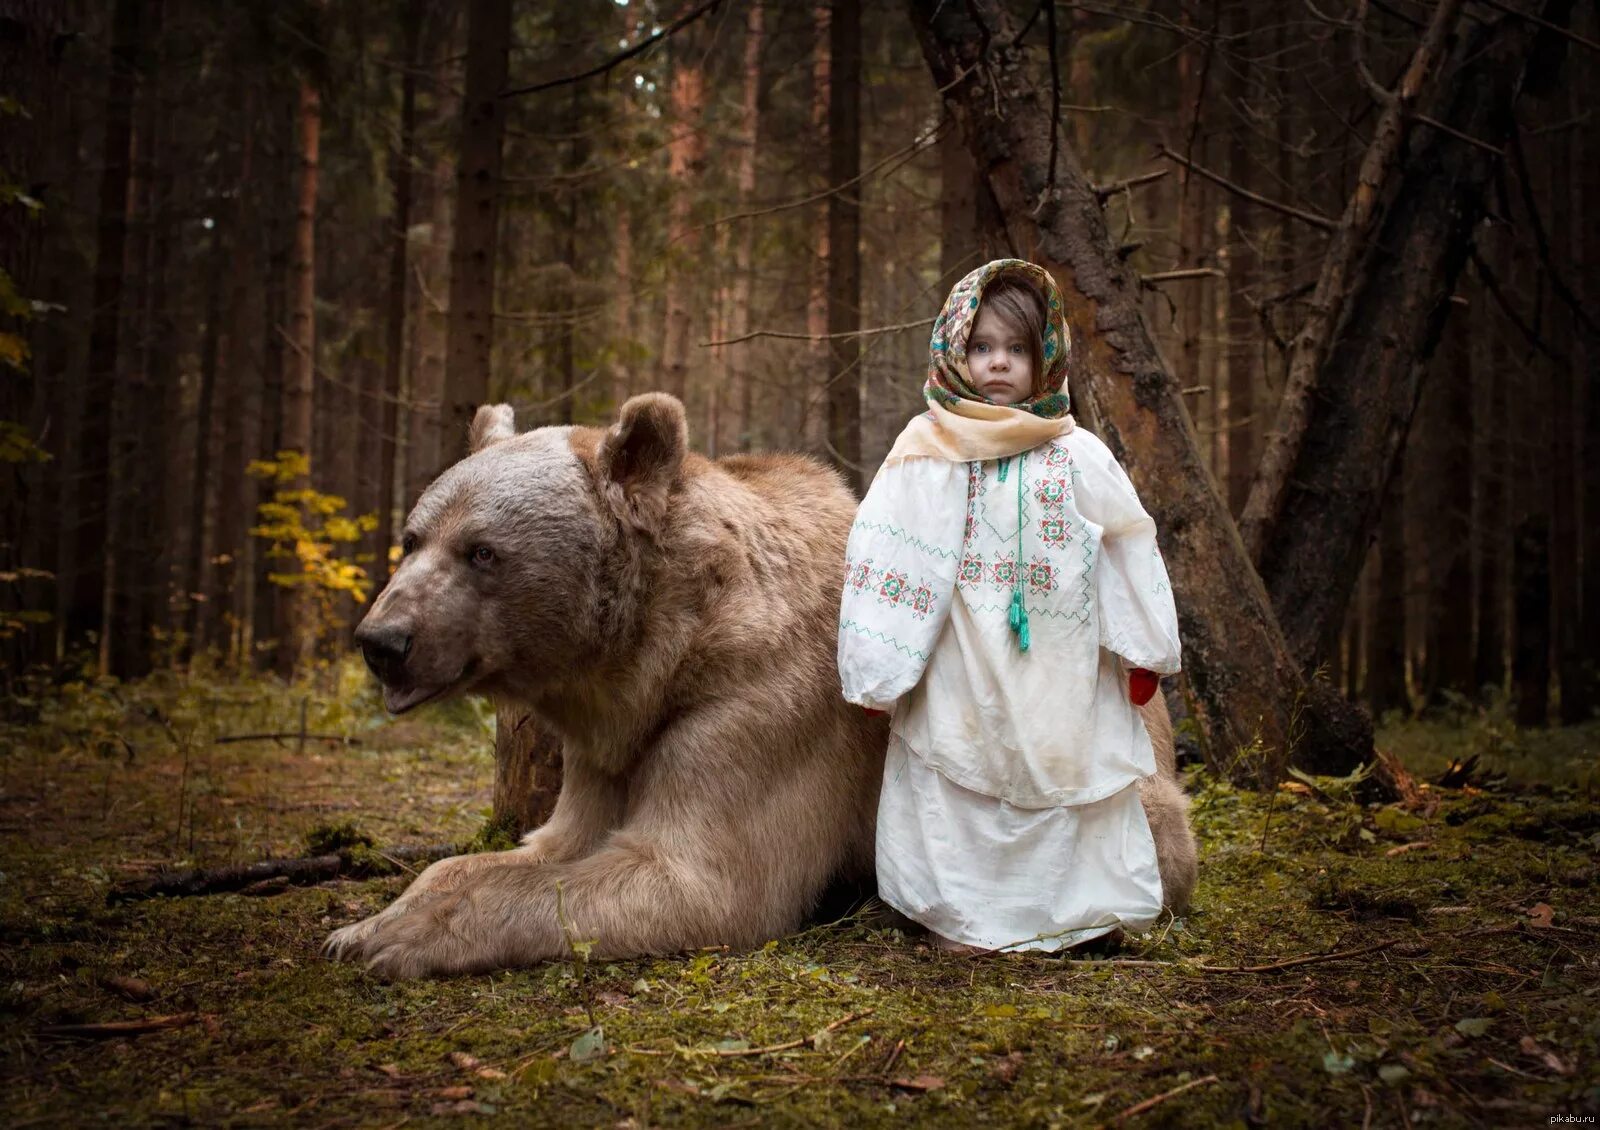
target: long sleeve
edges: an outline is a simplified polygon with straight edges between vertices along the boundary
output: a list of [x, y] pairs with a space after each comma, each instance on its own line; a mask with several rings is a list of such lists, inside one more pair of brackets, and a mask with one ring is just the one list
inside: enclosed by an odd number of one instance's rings
[[1071, 446], [1081, 478], [1077, 505], [1084, 517], [1102, 527], [1096, 584], [1101, 646], [1122, 658], [1128, 665], [1167, 675], [1179, 671], [1182, 660], [1176, 612], [1170, 582], [1157, 542], [1155, 523], [1140, 503], [1131, 481], [1101, 440], [1080, 428], [1071, 436]]
[[838, 642], [838, 665], [845, 699], [868, 708], [887, 710], [920, 680], [949, 613], [964, 536], [968, 471], [966, 463], [915, 456], [884, 464], [860, 506], [848, 540]]

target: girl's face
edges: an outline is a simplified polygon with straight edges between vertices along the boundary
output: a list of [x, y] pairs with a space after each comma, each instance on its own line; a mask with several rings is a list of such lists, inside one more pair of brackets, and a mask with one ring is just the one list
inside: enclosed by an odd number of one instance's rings
[[967, 345], [967, 362], [971, 387], [999, 405], [1015, 405], [1029, 398], [1034, 378], [1030, 344], [1019, 330], [988, 308], [980, 305]]

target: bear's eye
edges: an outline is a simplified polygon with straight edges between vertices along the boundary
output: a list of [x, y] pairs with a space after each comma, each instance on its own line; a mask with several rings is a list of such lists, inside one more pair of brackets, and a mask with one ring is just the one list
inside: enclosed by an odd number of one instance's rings
[[489, 547], [485, 545], [478, 545], [471, 551], [470, 558], [473, 563], [480, 565], [486, 565], [492, 562], [495, 556], [494, 551]]
[[408, 533], [403, 536], [401, 543], [401, 550], [404, 555], [408, 555], [413, 552], [416, 546], [417, 539], [414, 534]]

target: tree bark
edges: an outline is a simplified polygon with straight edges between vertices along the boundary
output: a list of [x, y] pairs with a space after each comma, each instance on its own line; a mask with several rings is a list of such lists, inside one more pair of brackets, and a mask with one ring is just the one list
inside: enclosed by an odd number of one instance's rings
[[[1327, 358], [1353, 291], [1364, 281], [1357, 267], [1385, 219], [1383, 204], [1396, 168], [1401, 164], [1412, 123], [1411, 111], [1431, 73], [1437, 69], [1462, 12], [1463, 0], [1440, 0], [1407, 68], [1386, 101], [1363, 159], [1357, 183], [1325, 255], [1305, 320], [1291, 344], [1288, 374], [1276, 417], [1240, 519], [1241, 534], [1252, 559], [1261, 562], [1267, 542], [1279, 524], [1286, 491], [1306, 437]], [[1384, 227], [1377, 243], [1394, 234], [1391, 226]], [[1334, 369], [1331, 381], [1351, 371]], [[1358, 23], [1353, 33], [1363, 37], [1365, 29]], [[1449, 84], [1448, 76], [1435, 86]]]
[[1525, 726], [1541, 726], [1548, 723], [1551, 639], [1549, 551], [1549, 527], [1546, 515], [1535, 513], [1518, 524], [1513, 545], [1513, 579], [1515, 626], [1513, 650], [1512, 684], [1517, 724]]
[[[813, 374], [827, 372], [830, 354], [826, 337], [828, 330], [829, 230], [826, 203], [822, 203], [810, 228], [813, 240], [808, 283], [807, 308], [807, 333], [810, 338], [809, 374], [802, 374], [792, 399], [798, 413], [795, 430], [805, 450], [818, 454], [824, 453], [827, 433], [827, 388], [817, 389]], [[818, 147], [827, 146], [831, 77], [831, 4], [818, 2], [811, 9], [813, 40], [811, 67], [811, 107], [810, 120], [812, 144]]]
[[86, 381], [82, 399], [74, 504], [66, 510], [76, 518], [77, 527], [71, 560], [62, 562], [71, 572], [61, 580], [71, 586], [64, 627], [69, 645], [85, 643], [92, 634], [99, 639], [101, 668], [108, 666], [108, 575], [114, 567], [107, 554], [111, 530], [111, 450], [126, 246], [135, 80], [143, 45], [143, 0], [117, 0], [112, 17], [111, 69], [106, 98], [106, 119], [97, 224], [95, 273]]
[[1329, 688], [1307, 683], [1280, 636], [1271, 607], [1201, 457], [1193, 426], [1142, 313], [1139, 278], [1117, 255], [1101, 206], [1074, 153], [1051, 121], [1048, 96], [1028, 74], [1026, 49], [1015, 45], [1016, 26], [997, 0], [971, 0], [963, 5], [911, 0], [913, 20], [937, 86], [941, 87], [1007, 223], [1012, 252], [1044, 263], [1062, 286], [1068, 322], [1078, 330], [1070, 373], [1077, 399], [1099, 423], [1100, 434], [1129, 473], [1157, 522], [1177, 597], [1189, 685], [1207, 737], [1207, 761], [1236, 779], [1272, 785], [1290, 756], [1321, 769], [1347, 770], [1371, 752], [1370, 732], [1360, 715], [1339, 713], [1342, 702]]
[[1405, 506], [1402, 475], [1397, 472], [1383, 510], [1377, 557], [1376, 598], [1366, 642], [1367, 647], [1365, 688], [1368, 706], [1374, 718], [1379, 718], [1387, 711], [1400, 709], [1406, 706], [1407, 568]]
[[[1487, 150], [1432, 127], [1417, 131], [1362, 261], [1354, 268], [1308, 412], [1303, 438], [1258, 563], [1292, 654], [1304, 671], [1316, 663], [1330, 624], [1340, 623], [1410, 425], [1427, 364], [1437, 343], [1498, 162]], [[1513, 126], [1513, 107], [1535, 47], [1538, 29], [1516, 18], [1476, 24], [1462, 34], [1423, 108], [1428, 117], [1491, 146], [1505, 141]], [[1545, 18], [1560, 22], [1571, 0], [1546, 5]]]
[[449, 407], [444, 438], [446, 461], [451, 463], [467, 454], [468, 427], [477, 407], [489, 399], [494, 338], [494, 304], [505, 105], [499, 94], [506, 88], [511, 29], [510, 0], [473, 0], [468, 11], [466, 82], [462, 110], [454, 240], [451, 257], [446, 374]]
[[[300, 169], [288, 298], [289, 344], [285, 359], [282, 393], [281, 450], [302, 454], [309, 460], [312, 452], [316, 346], [315, 307], [315, 236], [319, 174], [321, 108], [319, 91], [311, 79], [303, 78], [298, 91], [297, 147]], [[312, 604], [300, 586], [281, 591], [278, 601], [278, 645], [275, 665], [280, 676], [290, 679], [308, 658], [313, 641], [310, 630]], [[309, 488], [311, 480], [309, 473], [293, 485], [300, 489]]]
[[402, 76], [398, 148], [393, 162], [394, 212], [391, 229], [383, 378], [381, 386], [377, 520], [372, 598], [382, 591], [390, 575], [389, 550], [394, 543], [395, 495], [399, 436], [402, 425], [399, 412], [406, 358], [406, 317], [409, 292], [408, 258], [415, 148], [416, 75], [421, 66], [420, 43], [427, 0], [409, 0], [403, 13], [406, 66]]
[[859, 495], [864, 489], [861, 449], [861, 347], [859, 337], [850, 336], [860, 329], [861, 297], [860, 228], [860, 187], [855, 182], [860, 172], [862, 46], [860, 6], [852, 0], [836, 0], [830, 15], [830, 66], [828, 130], [829, 174], [833, 190], [828, 198], [828, 320], [829, 344], [828, 435], [831, 460]]
[[704, 60], [696, 25], [681, 33], [671, 65], [669, 108], [668, 178], [670, 187], [667, 229], [668, 252], [664, 287], [665, 321], [658, 382], [660, 388], [683, 400], [688, 396], [689, 355], [694, 318], [691, 286], [699, 271], [698, 257], [701, 240], [691, 218], [694, 185], [705, 159], [705, 143], [701, 120], [705, 97]]
[[[739, 133], [740, 147], [736, 180], [739, 210], [746, 210], [754, 198], [759, 141], [759, 100], [764, 29], [763, 0], [752, 0], [747, 11], [742, 72], [743, 82]], [[734, 279], [731, 287], [728, 337], [739, 338], [749, 331], [753, 283], [753, 262], [756, 220], [742, 220], [734, 237]], [[753, 389], [751, 345], [746, 343], [731, 348], [729, 392], [735, 406], [733, 446], [738, 451], [749, 451], [751, 444]]]
[[497, 828], [518, 839], [547, 820], [559, 794], [562, 772], [562, 742], [538, 724], [531, 714], [511, 704], [496, 704], [496, 767], [491, 820]]

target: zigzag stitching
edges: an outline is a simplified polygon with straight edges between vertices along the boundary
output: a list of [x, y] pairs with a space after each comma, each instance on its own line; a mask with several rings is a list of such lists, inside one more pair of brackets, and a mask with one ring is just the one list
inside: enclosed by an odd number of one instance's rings
[[849, 629], [857, 634], [891, 647], [910, 658], [928, 661], [929, 657], [926, 653], [916, 650], [883, 633], [871, 629], [851, 619], [844, 619], [839, 624], [840, 630]]
[[861, 528], [890, 534], [930, 555], [953, 560], [958, 559], [958, 552], [931, 545], [905, 530], [886, 523], [880, 523], [863, 520], [858, 520], [853, 524], [853, 528]]
[[[1059, 619], [1073, 619], [1087, 626], [1090, 620], [1086, 609], [1074, 610], [1058, 610], [1042, 608], [1028, 605], [1027, 610], [1030, 616], [1040, 616]], [[1009, 605], [985, 604], [981, 605], [968, 605], [968, 610], [973, 613], [1009, 613]]]

